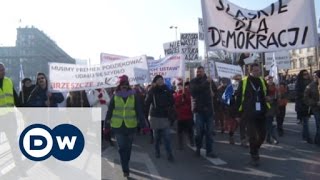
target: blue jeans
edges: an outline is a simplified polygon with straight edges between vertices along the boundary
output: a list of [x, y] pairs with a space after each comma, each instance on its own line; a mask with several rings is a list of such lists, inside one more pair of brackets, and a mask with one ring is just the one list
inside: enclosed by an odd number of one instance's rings
[[212, 135], [213, 123], [212, 113], [211, 115], [200, 113], [194, 113], [195, 129], [195, 141], [197, 149], [198, 150], [200, 150], [202, 146], [202, 140], [204, 135], [206, 139], [206, 152], [208, 153], [212, 152], [213, 139]]
[[132, 147], [133, 139], [134, 134], [122, 134], [116, 133], [115, 135], [118, 145], [119, 150], [118, 151], [120, 155], [120, 159], [123, 172], [129, 172], [129, 162], [130, 160]]
[[314, 112], [314, 114], [316, 125], [316, 133], [314, 141], [315, 141], [315, 144], [320, 145], [320, 112]]
[[170, 129], [168, 128], [164, 128], [162, 129], [154, 129], [155, 148], [155, 151], [156, 155], [160, 155], [160, 148], [161, 138], [163, 138], [166, 151], [168, 156], [171, 155], [172, 155], [172, 151], [170, 137]]
[[302, 132], [303, 139], [306, 140], [310, 139], [309, 126], [309, 117], [301, 117], [303, 127]]

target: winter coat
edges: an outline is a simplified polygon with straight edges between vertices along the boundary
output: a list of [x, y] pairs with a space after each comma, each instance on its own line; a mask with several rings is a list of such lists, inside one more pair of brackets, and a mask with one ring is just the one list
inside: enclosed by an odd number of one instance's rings
[[78, 92], [73, 92], [72, 96], [70, 93], [69, 93], [67, 97], [66, 103], [66, 107], [90, 107], [89, 101], [88, 100], [87, 95], [85, 91], [79, 92], [81, 91], [76, 91]]
[[319, 86], [318, 82], [311, 82], [306, 88], [304, 92], [304, 100], [305, 104], [311, 107], [312, 112], [320, 112], [320, 107], [317, 103], [319, 102]]
[[[48, 106], [44, 103], [48, 100], [47, 93], [48, 95], [48, 91], [45, 89], [43, 89], [39, 86], [36, 86], [32, 92], [31, 93], [29, 97], [26, 105], [28, 106], [26, 107], [46, 107]], [[64, 96], [60, 93], [50, 93], [52, 94], [49, 100], [50, 102], [50, 107], [58, 107], [58, 103], [60, 103], [64, 100]]]
[[166, 128], [170, 126], [168, 115], [168, 112], [171, 107], [172, 109], [174, 105], [174, 101], [173, 96], [169, 89], [168, 90], [167, 86], [164, 85], [160, 87], [159, 86], [153, 87], [148, 93], [146, 97], [145, 102], [146, 108], [150, 108], [149, 114], [149, 118], [151, 126], [151, 128], [155, 129], [159, 129]]
[[[19, 100], [21, 107], [27, 107], [27, 102], [30, 95], [32, 91], [35, 87], [35, 85], [31, 85], [33, 86], [27, 87], [23, 86], [22, 89], [22, 91], [20, 91], [19, 96]], [[23, 90], [23, 94], [22, 92]]]
[[180, 90], [174, 94], [175, 107], [177, 114], [177, 120], [182, 120], [180, 121], [187, 120], [192, 120], [193, 118], [193, 116], [191, 108], [191, 95], [189, 90], [187, 89], [186, 88], [184, 93], [183, 94], [183, 90]]
[[309, 106], [305, 103], [304, 98], [304, 92], [307, 86], [307, 85], [311, 83], [311, 81], [307, 80], [305, 80], [301, 83], [297, 83], [295, 88], [296, 92], [296, 98], [295, 111], [296, 109], [298, 119], [301, 119], [303, 117], [309, 116], [310, 112], [309, 110]]
[[213, 114], [213, 98], [211, 92], [212, 91], [215, 95], [217, 91], [217, 89], [213, 81], [211, 84], [211, 88], [210, 85], [210, 84], [207, 80], [207, 78], [206, 76], [201, 78], [198, 77], [191, 80], [190, 85], [190, 90], [192, 98], [192, 110], [194, 113], [198, 113]]

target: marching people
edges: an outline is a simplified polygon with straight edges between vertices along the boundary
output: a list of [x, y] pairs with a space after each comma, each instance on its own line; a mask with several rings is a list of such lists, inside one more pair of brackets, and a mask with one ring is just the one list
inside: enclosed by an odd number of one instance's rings
[[183, 135], [184, 131], [188, 136], [190, 143], [191, 146], [194, 146], [193, 131], [193, 115], [191, 109], [191, 95], [189, 89], [185, 87], [184, 89], [183, 84], [183, 82], [181, 81], [177, 83], [177, 90], [175, 94], [174, 92], [175, 107], [177, 114], [177, 121], [178, 121], [177, 125], [178, 137], [178, 141], [179, 149], [182, 150], [183, 148]]
[[[319, 146], [320, 146], [320, 91], [319, 93], [320, 87], [320, 83], [319, 85], [320, 77], [320, 70], [318, 70], [314, 72], [315, 76], [314, 77], [314, 81], [309, 84], [306, 88], [304, 94], [304, 100], [307, 105], [311, 107], [312, 112], [315, 118], [316, 126], [316, 134], [314, 139], [314, 143]], [[305, 121], [304, 127], [305, 125], [306, 127], [304, 128], [308, 129], [308, 121]], [[307, 137], [310, 135], [306, 134]]]
[[220, 84], [217, 89], [217, 93], [215, 97], [217, 98], [217, 103], [215, 105], [217, 106], [214, 106], [216, 111], [216, 121], [219, 121], [220, 130], [222, 134], [223, 134], [226, 128], [225, 119], [225, 105], [222, 100], [222, 96], [226, 89], [228, 84], [228, 80], [230, 79], [225, 78], [221, 78], [220, 83]]
[[136, 132], [138, 124], [142, 127], [145, 125], [143, 113], [140, 100], [134, 92], [130, 87], [129, 81], [127, 75], [119, 76], [119, 84], [117, 87], [115, 94], [111, 99], [109, 107], [106, 115], [105, 122], [105, 127], [111, 127], [116, 139], [118, 146], [118, 150], [120, 157], [122, 169], [124, 177], [129, 177], [130, 174], [129, 163], [131, 155], [132, 146], [134, 135]]
[[164, 83], [164, 78], [160, 75], [156, 75], [153, 80], [154, 86], [150, 90], [147, 95], [145, 101], [146, 108], [150, 109], [149, 116], [150, 123], [152, 130], [153, 128], [155, 143], [155, 154], [156, 158], [160, 158], [161, 154], [160, 153], [160, 147], [161, 139], [163, 139], [164, 145], [166, 150], [167, 156], [168, 161], [173, 162], [174, 158], [172, 151], [170, 133], [169, 110], [174, 107], [174, 101], [173, 96], [168, 87]]
[[265, 115], [269, 108], [270, 108], [270, 104], [266, 102], [270, 99], [267, 95], [267, 87], [264, 79], [260, 75], [260, 69], [259, 64], [254, 63], [250, 65], [250, 72], [249, 76], [243, 78], [239, 86], [237, 94], [237, 104], [238, 110], [241, 114], [241, 119], [247, 121], [247, 132], [249, 139], [250, 150], [251, 158], [250, 164], [254, 166], [258, 166], [260, 157], [259, 154], [259, 150], [265, 139], [266, 135], [266, 120]]
[[311, 144], [313, 143], [311, 137], [310, 139], [309, 127], [308, 123], [310, 116], [310, 111], [309, 106], [305, 103], [304, 98], [304, 93], [306, 88], [311, 82], [311, 78], [309, 72], [306, 70], [301, 70], [298, 75], [297, 80], [295, 87], [296, 92], [295, 109], [296, 113], [297, 111], [297, 117], [302, 123], [303, 128], [302, 129], [302, 136], [303, 140], [304, 140]]
[[197, 77], [191, 80], [190, 85], [190, 89], [192, 100], [192, 110], [194, 114], [195, 130], [196, 155], [196, 156], [200, 157], [200, 150], [202, 146], [203, 136], [205, 136], [206, 142], [206, 157], [216, 158], [217, 156], [213, 151], [213, 139], [212, 135], [213, 121], [213, 96], [215, 92], [216, 94], [217, 89], [211, 79], [207, 77], [202, 66], [197, 67]]
[[20, 155], [19, 157], [20, 152], [17, 146], [18, 142], [17, 141], [17, 135], [18, 123], [16, 119], [14, 107], [18, 107], [19, 105], [18, 95], [14, 89], [14, 87], [13, 83], [11, 79], [5, 76], [6, 70], [4, 63], [0, 63], [0, 133], [4, 132], [8, 140], [15, 164], [15, 173], [21, 176], [26, 176], [24, 171], [21, 170], [22, 166], [22, 160]]
[[56, 92], [58, 93], [52, 93], [48, 91], [48, 83], [46, 75], [43, 73], [39, 72], [37, 75], [37, 80], [35, 88], [31, 92], [27, 102], [27, 106], [30, 107], [58, 107], [58, 103], [61, 103], [64, 99], [64, 95], [63, 97], [62, 93]]

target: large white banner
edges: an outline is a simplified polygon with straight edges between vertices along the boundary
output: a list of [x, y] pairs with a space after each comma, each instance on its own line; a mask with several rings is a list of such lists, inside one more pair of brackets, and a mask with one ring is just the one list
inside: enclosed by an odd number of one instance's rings
[[234, 52], [262, 52], [277, 51], [310, 47], [317, 45], [317, 34], [314, 4], [314, 0], [279, 0], [262, 10], [250, 10], [244, 9], [226, 0], [202, 0], [202, 8], [205, 30], [206, 45], [208, 50], [213, 50], [222, 49]]
[[102, 64], [112, 62], [116, 60], [119, 60], [128, 58], [128, 57], [120, 55], [111, 54], [105, 53], [101, 53], [100, 56], [100, 64]]
[[198, 60], [198, 33], [181, 33], [180, 41], [181, 49], [181, 53], [184, 54], [184, 59], [187, 61]]
[[290, 69], [291, 67], [291, 61], [289, 51], [280, 51], [282, 52], [269, 53], [265, 53], [265, 66], [266, 70], [270, 70], [271, 66], [273, 62], [273, 53], [275, 56], [275, 58], [278, 70], [286, 69]]
[[220, 77], [231, 78], [235, 75], [239, 75], [237, 74], [243, 75], [243, 73], [240, 66], [238, 65], [234, 65], [222, 63], [216, 62], [215, 64], [218, 76]]
[[158, 60], [148, 61], [149, 68], [150, 72], [151, 79], [152, 79], [157, 75], [161, 75], [165, 78], [175, 78], [179, 77], [184, 78], [185, 76], [185, 67], [184, 56], [181, 54], [178, 54], [174, 55], [170, 55], [165, 57], [165, 58]]
[[54, 91], [73, 91], [93, 89], [99, 88], [103, 88], [116, 87], [118, 82], [118, 77], [126, 74], [129, 78], [130, 85], [141, 84], [150, 82], [150, 78], [146, 56], [140, 56], [110, 63], [98, 65], [88, 66], [84, 66], [71, 64], [57, 63], [49, 63], [49, 76], [51, 88]]
[[163, 44], [164, 52], [165, 56], [176, 54], [179, 54], [181, 50], [180, 47], [180, 41], [175, 41], [171, 42], [168, 42]]

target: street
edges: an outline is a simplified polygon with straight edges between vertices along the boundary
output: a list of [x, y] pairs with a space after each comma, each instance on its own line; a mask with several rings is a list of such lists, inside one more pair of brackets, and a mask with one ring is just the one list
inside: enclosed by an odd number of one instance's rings
[[[175, 157], [175, 163], [170, 163], [166, 158], [164, 147], [162, 146], [160, 159], [155, 158], [153, 145], [149, 143], [151, 138], [147, 135], [138, 135], [135, 137], [130, 165], [131, 172], [130, 179], [181, 179], [185, 180], [192, 179], [231, 179], [286, 179], [290, 180], [297, 179], [320, 179], [320, 147], [302, 141], [301, 130], [302, 126], [297, 124], [296, 115], [294, 108], [294, 102], [287, 105], [287, 112], [284, 126], [285, 130], [284, 136], [279, 138], [279, 145], [263, 144], [259, 154], [261, 158], [259, 167], [254, 167], [249, 165], [250, 157], [248, 148], [240, 146], [239, 133], [235, 135], [236, 145], [230, 145], [228, 139], [228, 134], [222, 134], [218, 131], [214, 137], [214, 150], [217, 154], [219, 158], [214, 159], [206, 158], [203, 153], [201, 158], [195, 157], [194, 150], [191, 146], [185, 146], [184, 150], [178, 150], [177, 145], [176, 134], [172, 132], [173, 145], [173, 149]], [[102, 154], [102, 179], [123, 179], [118, 152], [115, 147], [110, 147], [108, 143]], [[314, 137], [315, 131], [315, 122], [312, 116], [310, 123], [310, 127], [311, 137]]]

